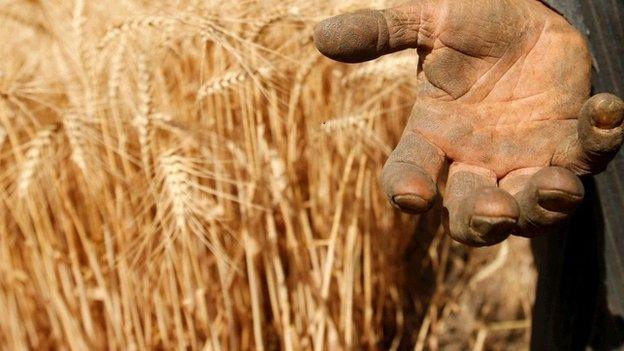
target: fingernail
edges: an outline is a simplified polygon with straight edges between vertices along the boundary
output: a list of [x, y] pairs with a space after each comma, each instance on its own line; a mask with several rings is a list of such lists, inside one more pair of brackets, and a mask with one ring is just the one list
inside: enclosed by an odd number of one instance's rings
[[421, 213], [427, 211], [431, 207], [431, 203], [427, 201], [421, 197], [413, 194], [407, 194], [403, 195], [398, 195], [393, 197], [392, 200], [393, 204], [403, 211], [413, 213]]
[[538, 204], [543, 208], [549, 211], [563, 213], [567, 213], [573, 211], [582, 202], [583, 196], [581, 195], [573, 194], [558, 190], [538, 190]]
[[520, 210], [516, 201], [509, 193], [499, 188], [493, 187], [489, 187], [483, 189], [478, 193], [474, 203], [474, 215], [482, 218], [518, 218], [520, 214]]
[[597, 128], [604, 129], [612, 129], [622, 125], [624, 118], [624, 105], [621, 101], [610, 99], [606, 99], [601, 102], [597, 107], [596, 115], [595, 113], [594, 118], [594, 124]]

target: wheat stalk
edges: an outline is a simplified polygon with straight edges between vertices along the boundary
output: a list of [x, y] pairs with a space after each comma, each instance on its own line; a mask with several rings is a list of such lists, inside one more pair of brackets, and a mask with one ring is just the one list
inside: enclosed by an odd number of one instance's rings
[[0, 127], [0, 149], [4, 143], [5, 142], [8, 135], [6, 129], [1, 126]]

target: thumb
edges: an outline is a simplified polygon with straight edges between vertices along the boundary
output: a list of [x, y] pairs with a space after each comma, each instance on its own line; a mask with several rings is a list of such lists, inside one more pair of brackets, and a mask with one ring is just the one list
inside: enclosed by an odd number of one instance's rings
[[315, 44], [319, 51], [328, 57], [337, 61], [352, 63], [362, 62], [374, 59], [383, 55], [410, 48], [417, 48], [422, 14], [431, 8], [430, 1], [420, 0], [394, 8], [385, 10], [365, 10], [341, 15], [324, 20], [315, 28], [314, 37]]

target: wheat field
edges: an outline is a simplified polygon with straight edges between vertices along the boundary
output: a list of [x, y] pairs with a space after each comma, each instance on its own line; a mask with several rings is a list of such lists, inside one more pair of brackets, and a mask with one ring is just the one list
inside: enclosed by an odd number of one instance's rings
[[358, 66], [337, 64], [319, 56], [310, 38], [314, 24], [328, 16], [364, 7], [388, 7], [388, 1], [294, 0], [186, 0], [168, 1], [0, 0], [0, 274], [0, 345], [7, 350], [356, 350], [364, 349], [467, 350], [527, 349], [535, 276], [528, 241], [517, 239], [489, 249], [472, 250], [454, 243], [442, 232], [436, 213], [418, 218], [399, 214], [388, 205], [377, 184], [380, 168], [400, 135], [415, 97], [413, 84], [418, 57], [410, 51]]

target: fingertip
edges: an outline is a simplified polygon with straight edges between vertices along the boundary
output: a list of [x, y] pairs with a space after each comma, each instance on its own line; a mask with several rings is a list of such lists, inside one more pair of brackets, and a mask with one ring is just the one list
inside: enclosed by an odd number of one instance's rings
[[404, 163], [390, 163], [384, 167], [381, 178], [382, 186], [392, 205], [402, 211], [407, 213], [416, 214], [425, 212], [431, 208], [438, 194], [437, 187], [430, 176], [417, 166]]
[[477, 237], [472, 240], [476, 243], [480, 243], [483, 246], [489, 246], [497, 244], [506, 239], [516, 227], [520, 214], [520, 209], [515, 199], [507, 192], [499, 188], [493, 187], [487, 187], [482, 189], [475, 194], [473, 209], [473, 213], [470, 218], [469, 227], [475, 233]]
[[521, 215], [518, 225], [518, 230], [514, 232], [515, 235], [530, 238], [536, 237], [552, 233], [562, 226], [582, 201], [584, 196], [584, 188], [580, 178], [568, 169], [560, 167], [546, 167], [533, 174], [530, 178], [524, 180], [523, 190], [514, 195], [521, 209]]
[[561, 213], [571, 213], [581, 203], [584, 197], [584, 187], [580, 179], [573, 172], [561, 167], [547, 167], [535, 174], [530, 181], [537, 192], [537, 204], [544, 209], [550, 212]]
[[448, 209], [449, 213], [449, 234], [456, 240], [467, 245], [477, 247], [496, 245], [509, 237], [516, 227], [520, 216], [520, 210], [516, 201], [510, 194], [503, 190], [492, 186], [478, 189], [455, 205]]
[[490, 246], [495, 245], [503, 241], [510, 236], [510, 233], [516, 228], [517, 219], [502, 217], [473, 216], [470, 221], [470, 228], [477, 233], [478, 240], [473, 240], [473, 246]]
[[624, 121], [624, 102], [615, 95], [607, 93], [602, 93], [594, 96], [589, 99], [586, 104], [586, 108], [590, 118], [591, 124], [599, 129], [608, 130], [622, 126], [622, 122]]
[[563, 144], [557, 153], [553, 157], [552, 164], [573, 170], [578, 175], [595, 175], [605, 170], [609, 162], [613, 159], [624, 142], [624, 102], [615, 95], [604, 93], [593, 96], [586, 101], [579, 116], [576, 140], [571, 140]]
[[334, 60], [347, 63], [355, 63], [362, 62], [377, 58], [383, 54], [387, 47], [388, 39], [388, 31], [384, 16], [381, 11], [369, 10], [363, 10], [357, 12], [341, 15], [327, 19], [319, 23], [315, 28], [313, 36], [316, 47], [322, 54]]

